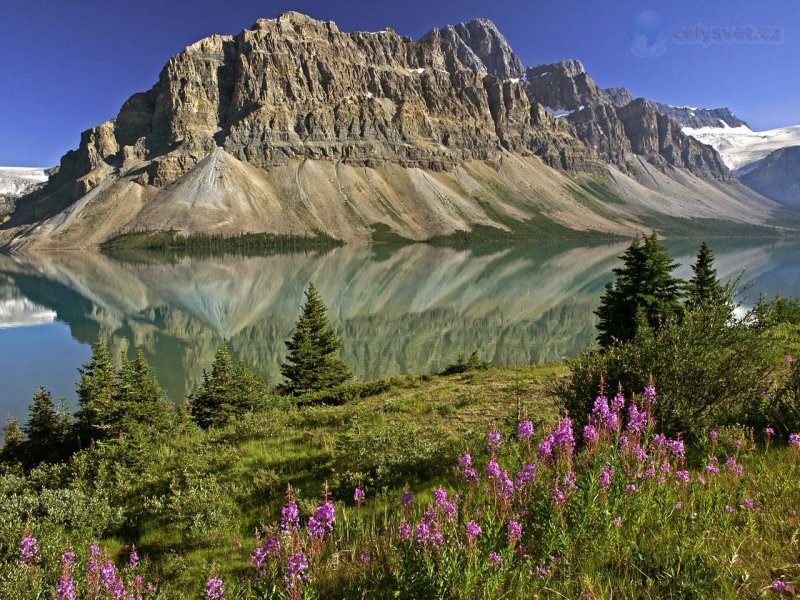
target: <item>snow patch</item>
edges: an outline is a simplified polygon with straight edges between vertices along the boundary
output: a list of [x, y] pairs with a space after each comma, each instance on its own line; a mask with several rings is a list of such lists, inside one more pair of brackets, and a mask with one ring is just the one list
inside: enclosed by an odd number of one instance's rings
[[800, 125], [763, 131], [754, 131], [746, 126], [732, 127], [728, 126], [722, 127], [682, 128], [682, 132], [700, 141], [715, 148], [728, 168], [737, 171], [764, 158], [776, 150], [786, 147], [800, 145]]
[[367, 92], [366, 97], [368, 99], [372, 99], [374, 97], [372, 92]]
[[48, 176], [43, 168], [7, 167], [0, 167], [0, 195], [10, 196], [15, 197], [23, 195], [48, 180]]
[[411, 68], [413, 69], [408, 69], [409, 72], [414, 72], [418, 74], [422, 74], [425, 70], [424, 68]]
[[506, 83], [518, 83], [520, 82], [520, 78], [510, 78], [503, 81]]

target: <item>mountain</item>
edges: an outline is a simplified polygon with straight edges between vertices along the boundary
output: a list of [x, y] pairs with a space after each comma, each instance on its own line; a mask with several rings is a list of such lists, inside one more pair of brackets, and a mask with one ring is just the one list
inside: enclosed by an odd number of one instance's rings
[[749, 169], [741, 178], [743, 183], [762, 194], [786, 204], [797, 206], [800, 205], [800, 145], [777, 149], [770, 153], [767, 157], [749, 165]]
[[391, 31], [343, 33], [333, 24], [295, 13], [285, 13], [274, 19], [262, 19], [236, 36], [211, 36], [195, 43], [168, 61], [153, 89], [131, 96], [114, 119], [82, 133], [80, 147], [67, 153], [45, 187], [24, 197], [0, 231], [0, 244], [10, 248], [81, 248], [95, 246], [126, 231], [175, 228], [180, 231], [227, 235], [254, 232], [306, 235], [321, 232], [349, 242], [367, 242], [379, 227], [414, 241], [450, 235], [480, 227], [511, 235], [541, 236], [555, 229], [629, 234], [670, 218], [713, 218], [758, 225], [768, 220], [774, 203], [736, 182], [715, 151], [683, 133], [650, 102], [635, 100], [619, 108], [609, 101], [577, 60], [525, 69], [495, 25], [485, 19], [433, 30], [417, 42]]
[[20, 197], [36, 189], [48, 180], [50, 169], [17, 167], [0, 167], [0, 223], [7, 214], [13, 212], [16, 198]]
[[800, 146], [800, 125], [763, 131], [753, 131], [747, 125], [735, 127], [720, 127], [684, 128], [685, 133], [713, 147], [719, 152], [725, 163], [730, 169], [742, 174], [746, 173], [750, 165], [765, 158], [776, 150], [792, 146]]

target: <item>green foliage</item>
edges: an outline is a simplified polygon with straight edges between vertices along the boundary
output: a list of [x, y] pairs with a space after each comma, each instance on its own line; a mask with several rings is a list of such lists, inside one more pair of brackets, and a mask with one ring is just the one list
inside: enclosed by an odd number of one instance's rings
[[4, 444], [0, 453], [3, 462], [18, 462], [22, 460], [22, 453], [25, 439], [17, 418], [13, 417], [8, 417], [4, 423], [3, 430], [3, 436]]
[[616, 342], [623, 342], [633, 339], [644, 325], [657, 330], [668, 320], [679, 317], [684, 312], [680, 300], [682, 282], [670, 273], [679, 266], [672, 262], [654, 232], [650, 237], [642, 238], [636, 237], [621, 258], [624, 263], [622, 267], [614, 269], [616, 280], [608, 283], [596, 313], [599, 318], [598, 326], [598, 341], [602, 347], [609, 347]]
[[324, 302], [312, 283], [305, 292], [306, 298], [292, 338], [286, 342], [289, 353], [280, 370], [287, 381], [286, 388], [290, 394], [298, 395], [334, 387], [343, 383], [351, 377], [348, 366], [338, 356], [338, 351], [341, 346], [341, 342], [330, 324]]
[[114, 401], [117, 380], [117, 376], [105, 343], [99, 336], [93, 347], [93, 353], [90, 359], [80, 370], [80, 381], [78, 387], [79, 408], [76, 417], [76, 427], [81, 444], [85, 446], [96, 440], [103, 439], [112, 435], [117, 423], [116, 418], [117, 414]]
[[482, 361], [477, 351], [473, 351], [466, 360], [463, 354], [459, 355], [455, 363], [448, 365], [438, 374], [446, 376], [447, 375], [460, 374], [472, 371], [484, 370], [492, 367], [492, 362]]
[[219, 426], [250, 411], [261, 409], [268, 405], [273, 398], [267, 383], [252, 370], [247, 364], [240, 360], [234, 364], [226, 341], [217, 351], [210, 373], [204, 370], [203, 382], [198, 390], [191, 396], [192, 415], [201, 427]]
[[800, 432], [800, 362], [788, 355], [783, 371], [777, 377], [774, 387], [762, 395], [761, 410], [763, 417], [757, 426], [772, 426], [778, 431], [785, 433]]
[[681, 320], [673, 318], [663, 323], [660, 329], [641, 328], [633, 339], [626, 343], [613, 345], [605, 351], [592, 350], [569, 362], [570, 377], [556, 385], [556, 392], [571, 415], [580, 418], [588, 413], [603, 379], [612, 393], [619, 384], [626, 393], [639, 393], [653, 379], [661, 390], [656, 415], [660, 427], [669, 434], [681, 432], [694, 437], [713, 424], [749, 423], [759, 418], [757, 402], [783, 352], [770, 340], [769, 331], [757, 325], [752, 313], [742, 319], [731, 319], [732, 296], [728, 289], [726, 299], [720, 303], [688, 311]]
[[714, 304], [724, 300], [724, 291], [718, 280], [717, 272], [714, 266], [714, 259], [710, 249], [703, 241], [695, 263], [691, 266], [694, 274], [686, 286], [686, 308], [696, 308], [701, 306]]
[[43, 388], [37, 388], [34, 394], [33, 402], [29, 407], [29, 417], [24, 430], [27, 440], [25, 444], [25, 455], [26, 463], [31, 465], [46, 461], [51, 462], [62, 459], [70, 454], [73, 447], [73, 441], [71, 433], [71, 415], [63, 403], [57, 410], [54, 404], [51, 394]]

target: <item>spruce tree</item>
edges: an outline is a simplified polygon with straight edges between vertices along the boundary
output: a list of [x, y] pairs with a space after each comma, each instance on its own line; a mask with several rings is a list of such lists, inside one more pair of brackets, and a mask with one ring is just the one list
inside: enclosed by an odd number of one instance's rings
[[26, 457], [29, 463], [34, 464], [57, 459], [64, 449], [62, 445], [65, 441], [67, 432], [64, 428], [65, 424], [63, 418], [56, 409], [50, 393], [43, 388], [37, 388], [34, 393], [33, 401], [28, 410], [29, 414], [28, 421], [24, 428], [27, 439], [26, 446]]
[[678, 265], [672, 261], [654, 232], [650, 237], [641, 239], [637, 236], [622, 256], [623, 266], [613, 270], [617, 279], [606, 284], [605, 292], [595, 313], [598, 317], [598, 343], [606, 348], [617, 342], [623, 342], [633, 339], [641, 326], [657, 329], [669, 318], [680, 317], [683, 308], [680, 302], [682, 281], [671, 275]]
[[134, 360], [128, 361], [123, 356], [122, 365], [118, 373], [118, 377], [115, 401], [115, 408], [119, 415], [119, 426], [124, 431], [129, 431], [140, 425], [148, 428], [164, 429], [170, 425], [171, 408], [166, 401], [164, 392], [159, 385], [151, 367], [141, 351], [137, 350]]
[[723, 300], [723, 288], [719, 283], [714, 265], [714, 257], [706, 242], [702, 242], [695, 264], [692, 265], [693, 275], [686, 287], [687, 295], [686, 304], [688, 308], [693, 309], [716, 304]]
[[203, 427], [225, 423], [230, 416], [236, 403], [234, 367], [226, 340], [223, 343], [217, 351], [212, 365], [211, 372], [203, 371], [203, 382], [200, 388], [192, 397], [192, 414], [196, 421]]
[[22, 460], [22, 452], [24, 447], [25, 439], [18, 420], [14, 417], [8, 417], [5, 422], [3, 428], [3, 438], [4, 444], [0, 452], [3, 462], [18, 462]]
[[313, 284], [310, 284], [305, 294], [306, 298], [292, 338], [286, 342], [289, 353], [280, 370], [287, 381], [286, 388], [289, 393], [297, 395], [312, 391], [330, 388], [345, 382], [351, 375], [347, 366], [337, 355], [342, 343], [332, 328], [327, 315], [327, 310], [322, 299]]
[[76, 416], [76, 424], [81, 444], [86, 445], [95, 440], [106, 438], [110, 435], [116, 424], [118, 415], [115, 405], [117, 375], [113, 366], [105, 343], [98, 337], [93, 347], [93, 354], [90, 360], [79, 369], [81, 378], [78, 387], [79, 409]]

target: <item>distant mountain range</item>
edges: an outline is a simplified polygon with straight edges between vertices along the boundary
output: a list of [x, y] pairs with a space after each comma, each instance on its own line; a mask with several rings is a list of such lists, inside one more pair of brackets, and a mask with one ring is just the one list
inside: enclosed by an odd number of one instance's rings
[[369, 242], [378, 230], [417, 241], [480, 230], [483, 235], [543, 237], [554, 232], [589, 231], [627, 235], [643, 229], [691, 226], [699, 219], [730, 221], [750, 227], [768, 224], [778, 203], [743, 185], [731, 171], [732, 159], [723, 147], [706, 146], [699, 129], [747, 130], [747, 125], [726, 109], [673, 107], [634, 97], [623, 88], [600, 89], [576, 59], [526, 68], [491, 21], [482, 20], [434, 29], [416, 42], [392, 31], [344, 33], [332, 22], [322, 22], [294, 12], [262, 20], [235, 36], [213, 36], [200, 40], [169, 60], [153, 89], [131, 96], [114, 119], [82, 133], [79, 149], [68, 152], [47, 184], [20, 199], [12, 215], [0, 228], [0, 244], [12, 249], [93, 247], [128, 231], [175, 229], [181, 232], [234, 235], [249, 231], [313, 236], [317, 231], [350, 242]]

